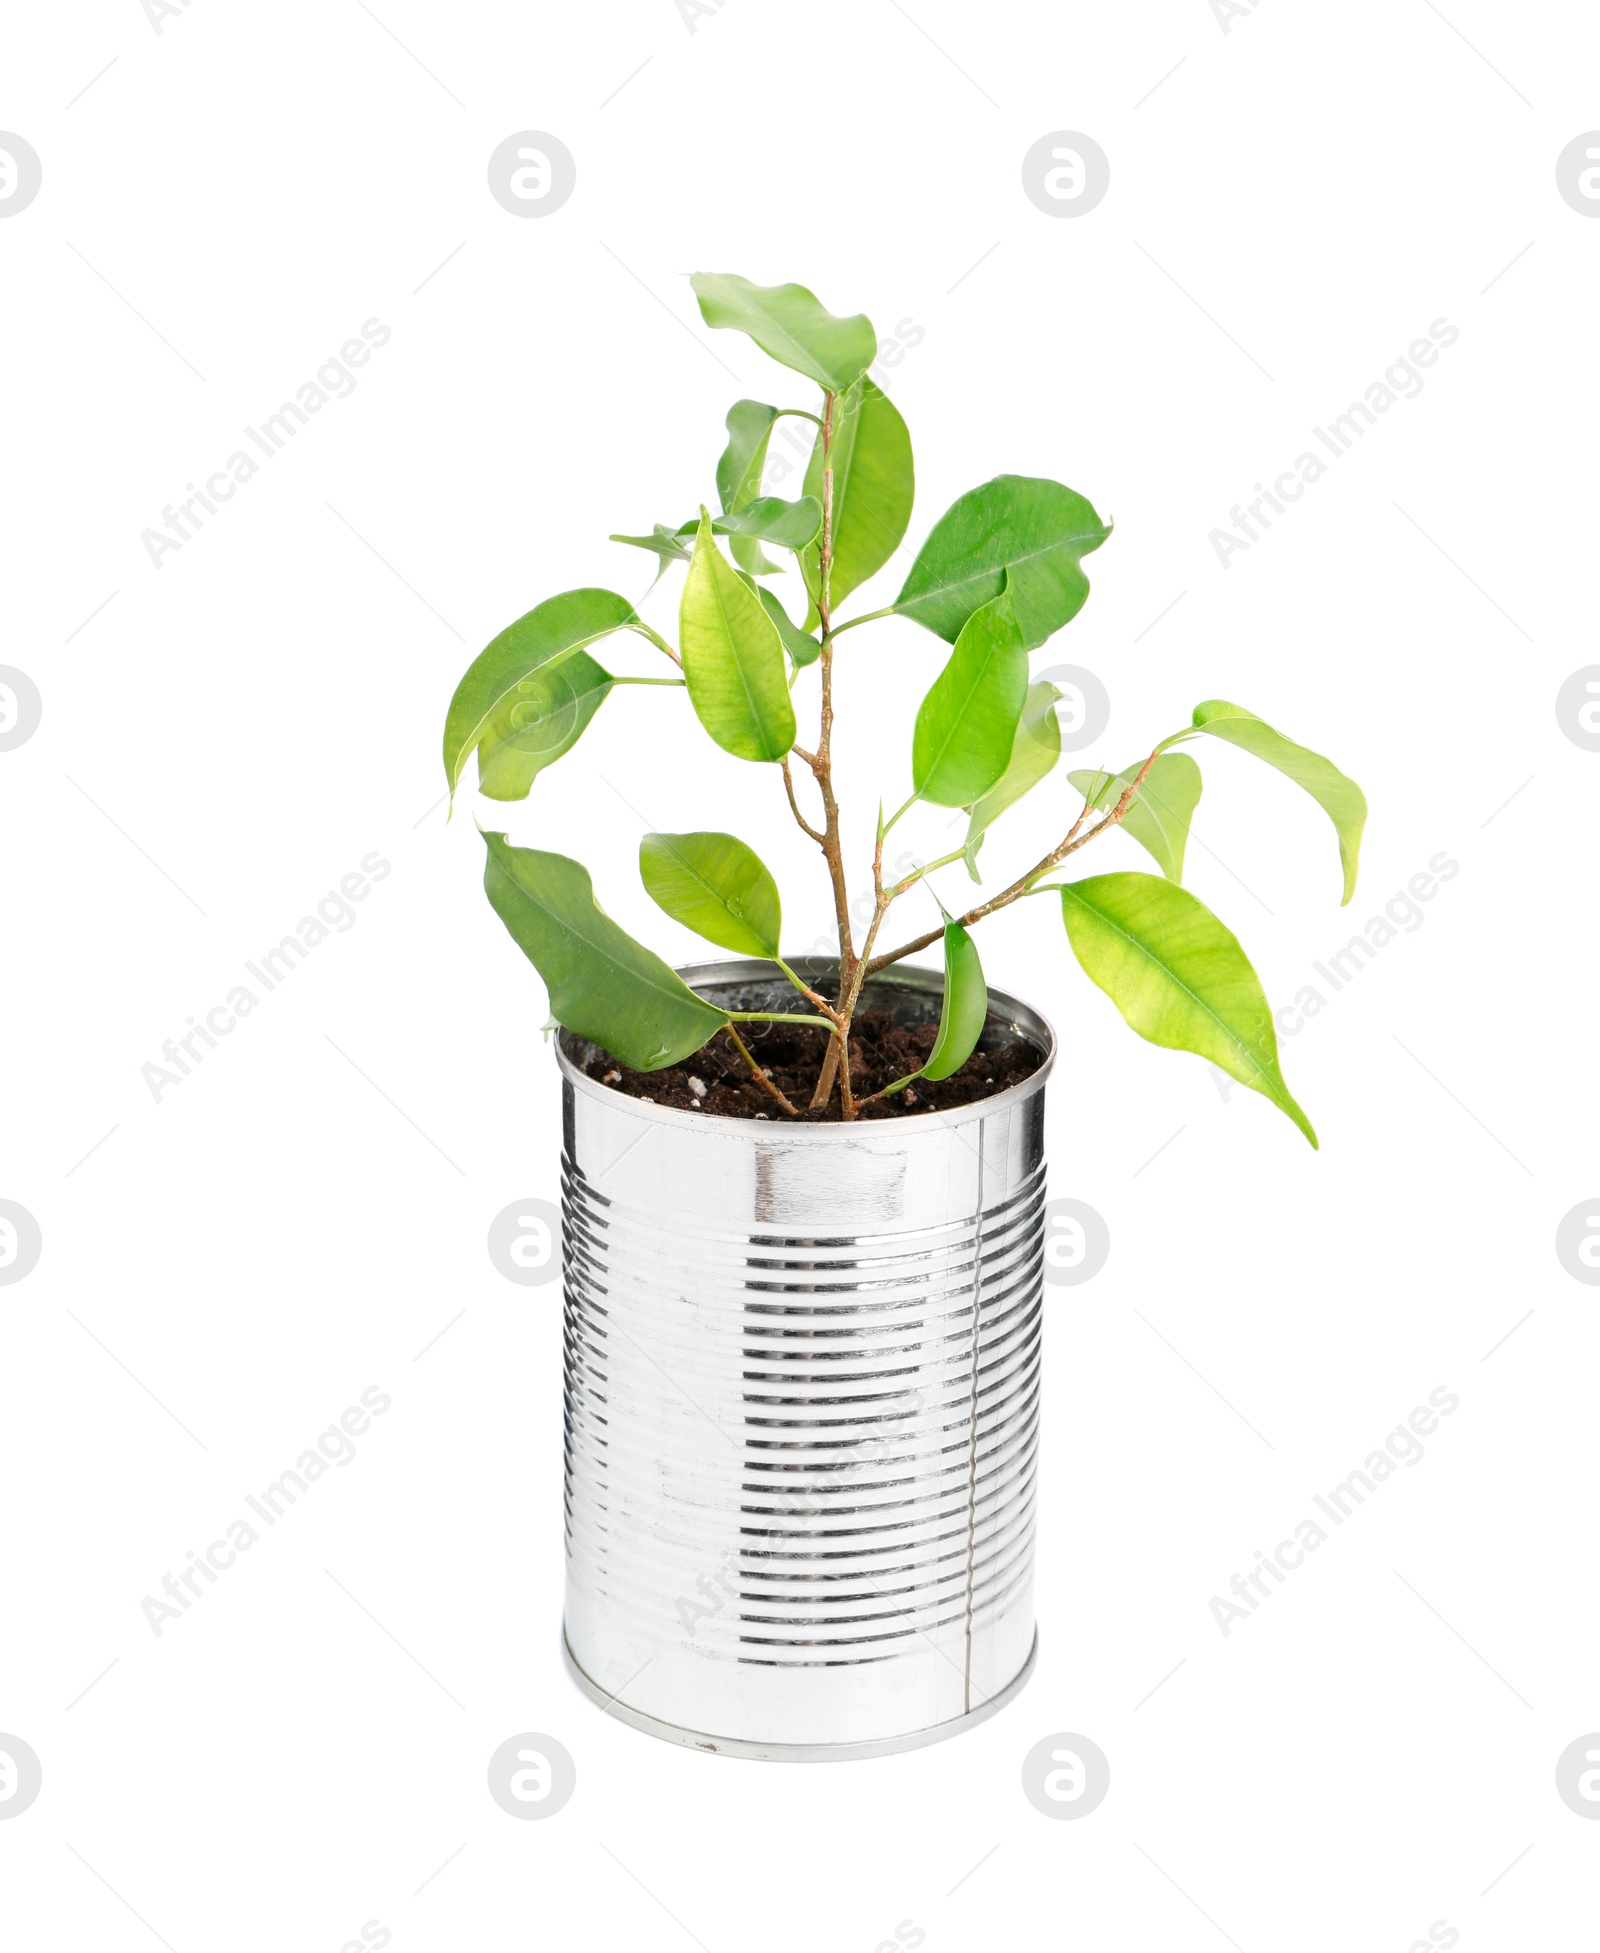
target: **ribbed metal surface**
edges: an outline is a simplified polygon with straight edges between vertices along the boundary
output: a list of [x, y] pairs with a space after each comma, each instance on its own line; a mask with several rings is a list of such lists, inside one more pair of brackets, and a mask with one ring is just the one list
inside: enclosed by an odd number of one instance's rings
[[[617, 1710], [716, 1747], [889, 1747], [981, 1711], [1025, 1669], [1032, 1649], [1032, 1569], [1041, 1323], [1044, 1073], [979, 1108], [842, 1129], [710, 1119], [635, 1102], [592, 1084], [567, 1063], [565, 1160], [567, 1642], [579, 1671]], [[1048, 1048], [1048, 1027], [999, 997], [992, 1006]], [[909, 1012], [928, 1008], [928, 990], [900, 984]]]

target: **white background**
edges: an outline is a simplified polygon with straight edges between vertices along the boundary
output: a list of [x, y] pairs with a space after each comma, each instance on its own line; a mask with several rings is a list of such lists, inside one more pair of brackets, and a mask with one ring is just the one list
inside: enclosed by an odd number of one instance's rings
[[[379, 1919], [396, 1947], [875, 1948], [909, 1920], [938, 1948], [1405, 1949], [1447, 1920], [1468, 1949], [1590, 1944], [1599, 1833], [1557, 1798], [1555, 1757], [1600, 1722], [1594, 1557], [1596, 1300], [1554, 1254], [1558, 1220], [1594, 1192], [1593, 826], [1600, 758], [1561, 735], [1554, 694], [1594, 650], [1595, 224], [1557, 196], [1556, 155], [1599, 120], [1600, 21], [1580, 6], [1262, 4], [1224, 29], [1207, 0], [1112, 7], [731, 1], [691, 30], [674, 0], [586, 7], [197, 1], [156, 32], [139, 0], [12, 9], [0, 34], [0, 120], [41, 154], [43, 191], [0, 230], [4, 282], [6, 647], [44, 696], [42, 729], [0, 760], [9, 938], [1, 1192], [38, 1217], [43, 1258], [0, 1298], [0, 1468], [6, 1486], [0, 1724], [42, 1757], [44, 1792], [0, 1837], [5, 1937], [18, 1948], [337, 1949]], [[560, 1665], [559, 1291], [508, 1284], [484, 1250], [495, 1213], [555, 1189], [558, 1097], [540, 985], [484, 903], [470, 802], [445, 826], [437, 745], [446, 699], [471, 654], [537, 599], [586, 582], [640, 594], [654, 565], [606, 541], [709, 500], [725, 409], [740, 394], [810, 403], [744, 339], [701, 326], [683, 274], [700, 267], [810, 283], [833, 309], [924, 332], [885, 380], [913, 428], [920, 485], [908, 550], [852, 607], [888, 602], [927, 526], [958, 492], [1003, 470], [1063, 478], [1116, 520], [1083, 615], [1041, 656], [1092, 668], [1113, 700], [1099, 759], [1126, 765], [1210, 695], [1238, 699], [1356, 775], [1372, 802], [1361, 890], [1341, 913], [1333, 836], [1313, 803], [1233, 750], [1209, 751], [1189, 884], [1239, 931], [1278, 1004], [1441, 849], [1461, 872], [1282, 1052], [1321, 1154], [1265, 1102], [1133, 1037], [1073, 965], [1049, 903], [988, 925], [988, 974], [1053, 1016], [1064, 1051], [1050, 1094], [1052, 1190], [1093, 1203], [1113, 1234], [1102, 1275], [1049, 1293], [1038, 1673], [1013, 1707], [958, 1742], [876, 1763], [796, 1769], [712, 1760], [634, 1735], [579, 1697]], [[825, 883], [767, 775], [712, 749], [676, 692], [628, 690], [513, 818], [514, 836], [582, 856], [610, 913], [678, 961], [696, 950], [644, 897], [633, 861], [641, 827], [734, 826], [776, 869], [800, 950], [828, 923]], [[840, 646], [842, 796], [860, 884], [876, 799], [905, 793], [911, 716], [941, 649], [895, 621]], [[393, 335], [339, 399], [158, 570], [139, 536], [372, 317]], [[140, 1605], [371, 1385], [393, 1398], [358, 1449], [158, 1638]], [[1271, 1600], [1224, 1638], [1208, 1605], [1441, 1384], [1461, 1408]], [[312, 959], [157, 1104], [140, 1071], [373, 849], [393, 870]], [[1208, 536], [1441, 317], [1460, 340], [1258, 544], [1221, 566]], [[557, 1736], [577, 1759], [577, 1796], [551, 1822], [515, 1823], [485, 1791], [489, 1753], [526, 1729]], [[1083, 1822], [1052, 1823], [1022, 1797], [1020, 1759], [1055, 1731], [1087, 1734], [1111, 1759], [1111, 1795]], [[578, 161], [570, 203], [524, 222], [489, 197], [488, 154], [520, 129], [556, 133]], [[1112, 160], [1105, 202], [1065, 222], [1023, 196], [1022, 155], [1052, 130], [1087, 131]], [[988, 867], [1030, 862], [1063, 828], [1059, 782], [990, 837]], [[907, 847], [950, 845], [933, 811], [904, 824]], [[672, 634], [675, 578], [647, 614]], [[1119, 835], [1098, 865], [1146, 865]]]

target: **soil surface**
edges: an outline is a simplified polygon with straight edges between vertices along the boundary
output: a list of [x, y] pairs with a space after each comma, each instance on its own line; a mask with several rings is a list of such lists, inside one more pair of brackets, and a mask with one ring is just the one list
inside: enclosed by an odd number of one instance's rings
[[[636, 1072], [605, 1056], [588, 1063], [586, 1075], [624, 1094], [656, 1104], [722, 1116], [792, 1123], [793, 1119], [758, 1081], [726, 1033], [720, 1032], [684, 1063], [651, 1073]], [[992, 1051], [977, 1050], [955, 1074], [939, 1082], [918, 1081], [896, 1093], [858, 1108], [862, 1119], [895, 1118], [958, 1108], [991, 1097], [1023, 1081], [1039, 1068], [1042, 1054], [1027, 1040], [1012, 1038]], [[813, 1111], [807, 1106], [822, 1064], [828, 1033], [813, 1025], [741, 1024], [739, 1033], [770, 1080], [798, 1107], [801, 1122], [839, 1122], [837, 1086], [828, 1107]], [[857, 1013], [851, 1032], [851, 1085], [858, 1102], [924, 1064], [938, 1033], [935, 1022], [899, 1026], [888, 1009], [869, 1009]]]

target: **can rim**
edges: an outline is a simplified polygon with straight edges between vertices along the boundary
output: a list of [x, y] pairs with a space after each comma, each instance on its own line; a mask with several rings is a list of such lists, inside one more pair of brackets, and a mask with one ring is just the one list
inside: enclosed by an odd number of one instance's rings
[[1018, 1696], [1033, 1676], [1039, 1652], [1039, 1635], [1036, 1627], [1027, 1658], [1014, 1677], [992, 1696], [964, 1714], [902, 1734], [850, 1741], [795, 1743], [707, 1735], [633, 1708], [591, 1678], [576, 1659], [563, 1623], [561, 1642], [564, 1664], [575, 1685], [604, 1712], [640, 1732], [698, 1752], [732, 1759], [792, 1763], [825, 1763], [864, 1760], [916, 1750], [944, 1741], [996, 1716]]
[[[816, 1123], [761, 1121], [659, 1105], [618, 1092], [589, 1077], [573, 1060], [567, 1044], [584, 1042], [562, 1027], [553, 1041], [560, 1073], [575, 1090], [608, 1107], [625, 1107], [654, 1123], [698, 1129], [749, 1130], [767, 1122], [769, 1136], [781, 1133], [786, 1143], [827, 1145], [889, 1130], [946, 1128], [970, 1123], [1015, 1105], [1042, 1090], [1053, 1068], [1058, 1045], [1053, 1026], [1041, 1012], [1006, 992], [989, 989], [986, 1025], [997, 1023], [1027, 1040], [1043, 1053], [1041, 1063], [1026, 1079], [998, 1094], [960, 1107], [899, 1116], [892, 1120]], [[764, 958], [694, 963], [676, 971], [691, 989], [783, 978], [780, 969]], [[894, 987], [935, 994], [942, 990], [943, 972], [909, 964], [870, 981], [882, 988]], [[802, 957], [791, 959], [791, 967], [810, 980], [837, 975], [837, 958]]]

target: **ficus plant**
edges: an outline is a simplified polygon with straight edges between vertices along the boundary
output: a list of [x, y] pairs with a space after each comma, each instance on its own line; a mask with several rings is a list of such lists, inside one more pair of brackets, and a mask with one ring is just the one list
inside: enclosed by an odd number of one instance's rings
[[[841, 618], [840, 609], [898, 550], [912, 521], [913, 445], [901, 413], [869, 375], [878, 340], [867, 316], [835, 317], [802, 285], [762, 287], [730, 274], [696, 274], [691, 282], [707, 326], [742, 331], [773, 360], [821, 389], [813, 406], [735, 402], [713, 480], [718, 508], [617, 541], [655, 554], [661, 575], [683, 568], [677, 646], [666, 642], [623, 594], [585, 587], [549, 597], [496, 636], [463, 675], [447, 711], [443, 759], [452, 796], [473, 754], [483, 795], [514, 802], [577, 744], [613, 689], [630, 684], [684, 689], [702, 729], [722, 751], [765, 771], [825, 863], [838, 927], [838, 972], [824, 994], [781, 956], [782, 903], [773, 875], [747, 843], [726, 832], [647, 833], [638, 859], [645, 890], [667, 914], [719, 947], [767, 960], [799, 993], [785, 1020], [812, 1023], [827, 1034], [808, 1110], [856, 1118], [848, 1044], [865, 983], [903, 958], [940, 944], [945, 977], [938, 1034], [922, 1068], [883, 1089], [951, 1076], [973, 1052], [985, 1024], [988, 992], [972, 930], [1020, 899], [1057, 900], [1072, 953], [1142, 1038], [1200, 1055], [1277, 1105], [1316, 1146], [1315, 1131], [1282, 1077], [1270, 1006], [1236, 936], [1182, 884], [1185, 844], [1202, 785], [1194, 750], [1220, 739], [1278, 770], [1324, 808], [1337, 834], [1346, 903], [1355, 885], [1366, 803], [1359, 787], [1332, 764], [1240, 705], [1212, 699], [1125, 769], [1069, 772], [1073, 800], [1060, 841], [995, 892], [887, 949], [881, 939], [894, 906], [929, 875], [962, 862], [974, 883], [990, 828], [1053, 774], [1062, 751], [1054, 685], [1031, 677], [1029, 658], [1080, 612], [1090, 589], [1083, 562], [1111, 533], [1086, 497], [1053, 480], [1003, 474], [961, 495], [931, 528], [893, 602]], [[580, 863], [485, 833], [488, 901], [545, 981], [553, 1020], [640, 1072], [677, 1065], [725, 1030], [786, 1116], [803, 1110], [763, 1075], [737, 1027], [780, 1014], [726, 1010], [701, 995], [604, 912]], [[858, 943], [852, 928], [833, 755], [836, 668], [847, 632], [886, 618], [909, 618], [948, 648], [916, 711], [907, 754], [895, 764], [910, 792], [891, 816], [879, 805], [872, 862], [873, 912]], [[884, 839], [917, 802], [967, 812], [962, 845], [893, 881], [884, 879]], [[815, 425], [809, 465], [797, 500], [763, 493], [769, 442], [777, 420], [791, 415]], [[1119, 825], [1148, 851], [1160, 873], [1115, 872], [1068, 880], [1059, 872], [1093, 841]], [[671, 675], [628, 676], [609, 667], [630, 635], [665, 660]], [[797, 571], [804, 604], [769, 586], [786, 561]]]

